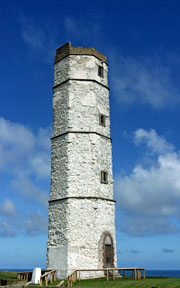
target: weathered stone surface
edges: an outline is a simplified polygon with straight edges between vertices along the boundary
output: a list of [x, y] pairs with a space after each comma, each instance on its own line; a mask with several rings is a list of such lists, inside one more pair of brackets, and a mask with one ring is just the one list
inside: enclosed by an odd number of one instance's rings
[[[51, 173], [51, 200], [73, 196], [79, 196], [83, 197], [87, 196], [101, 197], [113, 199], [113, 190], [112, 167], [111, 140], [96, 134], [69, 133], [55, 139], [52, 143], [52, 160], [53, 158]], [[101, 184], [101, 171], [108, 171], [108, 184]], [[102, 147], [106, 147], [105, 151]]]
[[[48, 268], [57, 268], [59, 278], [65, 277], [66, 275], [71, 273], [74, 269], [93, 268], [103, 268], [103, 255], [102, 246], [103, 244], [101, 240], [103, 234], [107, 231], [113, 236], [113, 244], [116, 248], [115, 235], [115, 225], [114, 221], [115, 203], [111, 201], [105, 201], [102, 199], [77, 199], [67, 199], [62, 201], [52, 202], [49, 207], [49, 218], [51, 219], [49, 224], [48, 257]], [[116, 256], [114, 253], [114, 260], [116, 264]], [[92, 273], [83, 273], [86, 275], [92, 275]], [[98, 274], [102, 276], [102, 272]]]
[[69, 55], [91, 55], [96, 57], [103, 61], [107, 61], [107, 57], [105, 56], [101, 53], [95, 49], [90, 47], [73, 47], [71, 46], [71, 42], [67, 42], [66, 44], [56, 50], [56, 52], [55, 63], [56, 63]]
[[[104, 249], [105, 237], [110, 236], [112, 240], [113, 254], [113, 261], [112, 265], [116, 267], [116, 255], [115, 222], [114, 218], [115, 210], [115, 203], [113, 199], [112, 152], [111, 151], [109, 101], [109, 91], [107, 88], [107, 75], [108, 67], [106, 63], [102, 63], [104, 56], [96, 50], [91, 48], [77, 47], [72, 47], [68, 45], [58, 49], [55, 66], [54, 81], [53, 111], [54, 115], [53, 124], [52, 151], [51, 184], [51, 188], [49, 208], [49, 234], [47, 248], [47, 269], [51, 268], [58, 269], [58, 278], [64, 278], [75, 269], [92, 268], [100, 268], [104, 267], [105, 255]], [[108, 176], [108, 184], [101, 183], [101, 171], [106, 171]], [[82, 277], [91, 276], [102, 276], [102, 272], [96, 273], [84, 273]], [[99, 124], [99, 114], [105, 115], [105, 126]], [[99, 65], [103, 65], [104, 73], [102, 78], [98, 74], [98, 69]]]
[[[78, 81], [72, 80], [67, 83], [63, 84], [55, 89], [54, 90], [54, 99], [53, 106], [54, 114], [53, 137], [68, 131], [79, 131], [96, 132], [108, 137], [110, 137], [109, 105], [109, 91], [105, 88], [94, 82]], [[106, 127], [99, 125], [99, 114], [102, 114], [106, 116]]]

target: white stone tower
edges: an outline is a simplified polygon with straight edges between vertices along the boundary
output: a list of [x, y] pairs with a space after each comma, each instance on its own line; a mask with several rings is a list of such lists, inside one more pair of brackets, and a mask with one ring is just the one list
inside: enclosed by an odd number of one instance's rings
[[71, 47], [71, 43], [69, 42], [58, 49], [57, 48], [54, 68], [53, 109], [54, 116], [53, 121], [52, 154], [51, 179], [51, 188], [49, 206], [49, 236], [47, 246], [47, 268], [57, 269], [57, 274], [59, 278], [65, 278], [75, 269], [112, 267], [116, 266], [115, 212], [115, 203], [113, 196], [112, 157], [110, 131], [109, 104], [109, 91], [107, 77], [108, 67], [106, 57], [93, 48], [81, 47]]

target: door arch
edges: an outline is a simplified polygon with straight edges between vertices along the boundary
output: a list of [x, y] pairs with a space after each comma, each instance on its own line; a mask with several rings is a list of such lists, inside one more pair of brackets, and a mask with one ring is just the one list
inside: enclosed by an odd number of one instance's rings
[[104, 258], [104, 262], [103, 260], [104, 264], [104, 268], [112, 268], [113, 266], [113, 242], [111, 236], [106, 234], [104, 240], [103, 250]]
[[98, 268], [113, 268], [114, 266], [114, 246], [113, 239], [111, 235], [108, 231], [104, 231], [101, 236], [99, 243], [98, 254], [99, 252], [98, 263]]

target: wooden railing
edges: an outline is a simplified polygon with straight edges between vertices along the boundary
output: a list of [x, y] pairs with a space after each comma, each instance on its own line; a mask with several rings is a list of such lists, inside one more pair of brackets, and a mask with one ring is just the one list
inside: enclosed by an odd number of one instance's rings
[[[75, 270], [73, 273], [68, 276], [67, 281], [67, 285], [68, 287], [72, 287], [73, 285], [73, 281], [74, 283], [77, 279], [77, 271], [78, 271], [80, 270]], [[80, 277], [80, 273], [79, 271], [79, 275]], [[80, 282], [80, 279], [79, 280]]]
[[28, 280], [26, 281], [30, 280], [30, 279], [32, 276], [32, 271], [27, 271], [23, 272], [16, 272], [18, 273], [17, 278], [20, 280], [24, 279], [22, 280]]
[[50, 281], [52, 284], [55, 280], [56, 282], [56, 270], [51, 270], [47, 272], [40, 276], [40, 286], [42, 286], [43, 278], [46, 282], [46, 286], [48, 286], [48, 282], [50, 277]]
[[[56, 282], [56, 270], [42, 270], [41, 273], [43, 273], [40, 277], [40, 286], [42, 286], [42, 283], [44, 279], [46, 282], [46, 287], [48, 284], [49, 279], [52, 284], [55, 280]], [[18, 272], [18, 279], [23, 279], [27, 281], [31, 280], [33, 271], [27, 271], [25, 272]], [[31, 282], [27, 283], [30, 284], [30, 283]]]
[[[140, 280], [143, 272], [143, 277], [145, 280], [145, 269], [143, 268], [136, 268], [132, 267], [134, 268], [111, 268], [91, 269], [79, 269], [75, 270], [68, 276], [67, 281], [68, 287], [72, 287], [74, 282], [78, 280], [79, 282], [81, 279], [81, 272], [85, 272], [102, 271], [106, 272], [106, 276], [107, 282], [111, 276], [114, 281], [116, 277], [115, 271], [119, 271], [123, 273], [123, 276], [126, 276], [126, 271], [130, 271], [132, 272], [131, 276], [136, 280]], [[48, 286], [48, 282], [49, 280], [52, 284], [55, 280], [56, 282], [56, 270], [42, 270], [42, 272], [46, 272], [44, 274], [40, 276], [40, 286], [42, 286], [43, 279], [44, 280], [46, 281], [46, 286]], [[28, 279], [31, 274], [32, 277], [32, 271], [29, 271], [25, 272], [19, 272], [18, 275], [18, 279], [24, 279], [28, 281]], [[63, 285], [65, 281], [61, 281], [58, 285], [59, 287]], [[111, 271], [111, 275], [110, 273]]]
[[143, 271], [143, 277], [145, 280], [145, 269], [143, 268], [136, 268], [132, 267], [134, 268], [111, 268], [93, 269], [82, 269], [74, 270], [68, 277], [67, 281], [68, 287], [72, 287], [74, 282], [78, 280], [80, 281], [81, 279], [81, 272], [96, 271], [102, 271], [106, 272], [106, 278], [108, 282], [110, 275], [109, 271], [110, 272], [112, 272], [112, 278], [114, 281], [116, 277], [115, 272], [116, 271], [121, 271], [123, 272], [123, 276], [126, 276], [126, 271], [130, 271], [133, 273], [131, 274], [135, 281], [136, 280], [140, 280], [142, 275], [141, 274]]

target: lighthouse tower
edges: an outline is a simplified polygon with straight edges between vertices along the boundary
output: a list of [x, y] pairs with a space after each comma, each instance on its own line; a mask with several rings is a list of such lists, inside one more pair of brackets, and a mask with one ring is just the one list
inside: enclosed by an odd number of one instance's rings
[[57, 269], [57, 274], [58, 278], [65, 278], [75, 269], [115, 267], [116, 263], [115, 215], [115, 202], [113, 198], [112, 152], [110, 133], [109, 92], [107, 77], [108, 69], [107, 60], [105, 56], [93, 48], [81, 47], [72, 47], [70, 41], [68, 43], [56, 50], [54, 69], [53, 106], [53, 129], [52, 144], [51, 179], [51, 188], [49, 204], [49, 228], [47, 248], [47, 269]]

